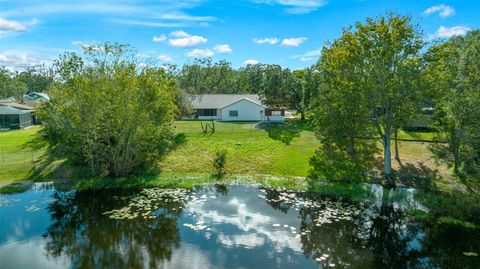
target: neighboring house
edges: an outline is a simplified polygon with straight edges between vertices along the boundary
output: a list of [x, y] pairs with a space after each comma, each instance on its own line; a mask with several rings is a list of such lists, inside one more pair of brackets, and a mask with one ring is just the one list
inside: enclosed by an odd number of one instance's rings
[[182, 119], [216, 120], [221, 121], [253, 121], [276, 122], [284, 122], [285, 111], [282, 109], [269, 108], [262, 103], [258, 95], [252, 94], [204, 94], [202, 95], [190, 95], [189, 98], [193, 111], [194, 111], [192, 115], [183, 116]]
[[28, 94], [23, 96], [24, 103], [28, 105], [32, 106], [39, 103], [47, 101], [50, 101], [50, 97], [47, 94], [43, 93], [36, 92], [32, 92]]
[[31, 111], [33, 124], [41, 124], [41, 122], [38, 117], [36, 117], [35, 111], [33, 107], [25, 104], [15, 102], [11, 102], [5, 101], [0, 100], [0, 106], [6, 106], [11, 107], [22, 110], [26, 110]]
[[25, 128], [33, 124], [33, 119], [32, 112], [34, 111], [28, 110], [20, 109], [10, 106], [0, 105], [0, 129], [20, 129]]
[[23, 110], [33, 110], [33, 107], [28, 105], [15, 102], [6, 101], [0, 100], [0, 106], [8, 106]]
[[407, 129], [425, 130], [431, 128], [430, 124], [433, 118], [434, 114], [434, 108], [432, 107], [424, 107], [422, 108], [421, 109], [421, 115], [417, 119], [413, 120], [405, 125], [404, 128]]

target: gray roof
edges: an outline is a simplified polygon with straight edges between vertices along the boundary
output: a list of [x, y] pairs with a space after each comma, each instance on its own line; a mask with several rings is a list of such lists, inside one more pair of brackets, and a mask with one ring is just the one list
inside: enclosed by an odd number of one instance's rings
[[262, 102], [257, 94], [203, 94], [201, 95], [189, 95], [189, 98], [194, 109], [218, 109], [239, 101], [243, 99], [247, 99], [262, 106]]
[[8, 106], [0, 106], [0, 115], [16, 115], [21, 114], [30, 113], [33, 111], [29, 110], [23, 110]]
[[50, 99], [50, 98], [47, 94], [38, 92], [32, 92], [24, 96], [24, 99], [33, 100], [33, 101], [40, 100], [44, 100], [49, 101]]

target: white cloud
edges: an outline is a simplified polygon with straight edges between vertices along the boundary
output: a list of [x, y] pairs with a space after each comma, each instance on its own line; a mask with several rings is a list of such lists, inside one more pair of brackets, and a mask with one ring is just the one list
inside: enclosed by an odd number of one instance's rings
[[307, 40], [309, 38], [304, 37], [301, 37], [297, 38], [287, 38], [282, 40], [282, 46], [292, 46], [297, 47], [299, 46]]
[[48, 58], [26, 52], [6, 51], [4, 52], [0, 52], [0, 66], [4, 66], [11, 70], [20, 70], [25, 69], [29, 67], [50, 62]]
[[157, 36], [153, 36], [152, 41], [155, 42], [164, 42], [167, 38], [166, 36], [162, 34], [163, 35]]
[[29, 26], [32, 26], [38, 23], [38, 19], [34, 19], [28, 22], [20, 22], [3, 18], [0, 17], [0, 37], [5, 36], [11, 35], [13, 34], [27, 31]]
[[164, 54], [162, 54], [157, 57], [160, 61], [167, 62], [172, 62], [173, 60], [173, 59], [170, 55]]
[[455, 14], [455, 9], [450, 6], [442, 4], [434, 6], [433, 6], [427, 9], [423, 12], [423, 14], [428, 16], [428, 15], [436, 13], [438, 13], [440, 17], [444, 17], [443, 18], [451, 16]]
[[431, 40], [441, 38], [450, 38], [456, 36], [460, 36], [465, 35], [469, 30], [470, 32], [471, 28], [466, 26], [460, 26], [448, 27], [440, 26], [438, 30], [437, 30], [435, 34], [429, 36], [429, 40]]
[[253, 0], [253, 2], [274, 5], [281, 5], [286, 7], [285, 11], [286, 13], [295, 14], [302, 14], [309, 13], [316, 10], [320, 7], [326, 5], [326, 0]]
[[25, 24], [20, 23], [16, 21], [4, 19], [5, 18], [0, 18], [0, 32], [16, 32], [25, 31], [27, 28]]
[[186, 55], [191, 58], [200, 57], [210, 57], [214, 55], [214, 52], [208, 49], [194, 49], [190, 51], [186, 53]]
[[174, 31], [170, 33], [170, 36], [179, 38], [182, 37], [189, 37], [190, 35], [184, 31], [180, 30], [176, 31]]
[[224, 54], [228, 54], [232, 52], [233, 51], [229, 45], [227, 44], [222, 44], [215, 46], [214, 49], [217, 53]]
[[257, 60], [253, 59], [249, 59], [247, 60], [246, 60], [242, 63], [245, 65], [253, 65], [261, 63]]
[[191, 35], [183, 31], [175, 31], [170, 34], [170, 35], [175, 38], [170, 38], [168, 43], [172, 46], [185, 48], [186, 47], [193, 47], [207, 42], [209, 40], [206, 38], [201, 36], [195, 35]]
[[304, 62], [311, 61], [317, 59], [318, 59], [321, 54], [321, 49], [317, 49], [319, 50], [312, 50], [300, 55], [295, 55], [291, 57], [294, 59], [299, 59], [299, 60]]
[[202, 23], [204, 22], [194, 24], [186, 22], [174, 22], [152, 21], [134, 20], [116, 19], [112, 19], [111, 22], [122, 24], [133, 25], [151, 27], [166, 28], [183, 27], [202, 26], [206, 26], [209, 24]]
[[278, 38], [274, 37], [269, 37], [271, 38], [253, 38], [253, 42], [257, 43], [258, 44], [268, 44], [273, 45], [279, 42]]
[[82, 46], [83, 44], [83, 42], [79, 40], [73, 40], [75, 41], [71, 41], [71, 44], [75, 46]]
[[177, 13], [173, 14], [164, 14], [157, 16], [156, 17], [156, 18], [166, 20], [172, 20], [191, 21], [202, 21], [207, 22], [216, 21], [217, 19], [216, 17], [210, 16], [194, 16], [183, 13]]
[[314, 57], [300, 57], [300, 59], [299, 57], [300, 61], [307, 62], [307, 61], [311, 61], [315, 59]]
[[99, 14], [103, 18], [112, 22], [124, 24], [152, 27], [180, 27], [203, 26], [208, 26], [210, 22], [216, 21], [217, 18], [210, 16], [194, 16], [188, 14], [184, 11], [201, 5], [202, 0], [191, 1], [185, 0], [170, 1], [162, 0], [161, 4], [155, 3], [146, 3], [141, 5], [134, 3], [136, 1], [112, 1], [85, 0], [79, 1], [51, 0], [47, 1], [15, 1], [15, 8], [0, 8], [0, 17], [37, 17], [46, 16], [54, 14]]

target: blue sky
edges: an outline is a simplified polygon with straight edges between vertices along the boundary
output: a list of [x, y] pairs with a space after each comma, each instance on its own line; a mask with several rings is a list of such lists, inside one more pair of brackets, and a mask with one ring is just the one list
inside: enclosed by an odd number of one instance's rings
[[225, 59], [237, 67], [256, 62], [278, 64], [288, 68], [297, 69], [309, 66], [317, 60], [323, 44], [338, 37], [344, 27], [389, 11], [412, 16], [414, 22], [422, 28], [426, 40], [464, 34], [470, 30], [480, 28], [480, 0], [437, 1], [423, 0], [226, 0], [182, 0], [178, 1], [158, 0], [113, 0], [107, 1], [85, 0], [81, 1], [59, 0], [0, 0], [0, 64], [17, 70], [39, 63], [49, 63], [64, 51], [80, 51], [80, 46], [101, 42], [117, 42], [133, 45], [138, 51], [138, 56], [146, 62], [180, 64], [190, 62], [196, 57], [211, 57], [215, 60]]

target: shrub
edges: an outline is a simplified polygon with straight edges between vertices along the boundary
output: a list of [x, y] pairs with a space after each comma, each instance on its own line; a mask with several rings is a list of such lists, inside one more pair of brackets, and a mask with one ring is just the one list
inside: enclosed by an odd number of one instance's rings
[[225, 149], [221, 149], [223, 150], [220, 150], [215, 153], [215, 157], [213, 162], [213, 166], [217, 175], [220, 176], [224, 175], [226, 172], [225, 168], [227, 160], [227, 150]]

